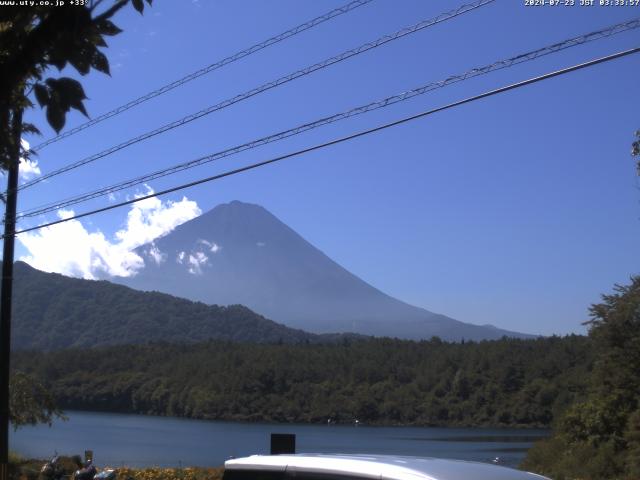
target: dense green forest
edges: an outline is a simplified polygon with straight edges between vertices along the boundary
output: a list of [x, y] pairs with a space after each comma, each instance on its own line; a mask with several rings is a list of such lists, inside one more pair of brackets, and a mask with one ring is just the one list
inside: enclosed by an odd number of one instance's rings
[[342, 335], [317, 335], [284, 326], [269, 320], [241, 305], [224, 307], [207, 305], [155, 292], [142, 292], [104, 281], [91, 281], [66, 277], [58, 274], [41, 272], [22, 262], [16, 262], [13, 307], [12, 344], [14, 349], [27, 349], [50, 350], [74, 347], [89, 347], [105, 345], [144, 343], [154, 341], [195, 342], [210, 339], [244, 342], [259, 342], [312, 343], [337, 341]]
[[141, 413], [209, 419], [291, 422], [351, 422], [355, 419], [370, 424], [388, 424], [498, 426], [546, 426], [572, 403], [583, 398], [589, 371], [593, 363], [591, 341], [582, 335], [524, 340], [507, 339], [474, 343], [446, 343], [436, 339], [420, 342], [380, 339], [345, 341], [337, 344], [296, 345], [278, 344], [241, 344], [212, 341], [193, 345], [156, 344], [78, 349], [50, 352], [19, 352], [15, 356], [13, 367], [33, 375], [45, 384], [61, 408]]
[[537, 444], [530, 450], [523, 467], [546, 474], [557, 480], [578, 478], [588, 480], [619, 479], [640, 480], [640, 276], [634, 278], [629, 286], [617, 286], [613, 294], [604, 296], [602, 303], [592, 306], [589, 336], [593, 343], [595, 358], [593, 370], [588, 380], [586, 397], [574, 404], [557, 418], [553, 437]]

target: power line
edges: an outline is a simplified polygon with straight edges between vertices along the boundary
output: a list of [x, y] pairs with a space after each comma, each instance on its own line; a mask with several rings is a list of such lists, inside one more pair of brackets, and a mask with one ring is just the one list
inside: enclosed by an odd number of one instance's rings
[[417, 114], [410, 116], [320, 144], [267, 160], [249, 165], [197, 180], [157, 192], [62, 219], [37, 226], [23, 229], [14, 233], [16, 235], [52, 226], [139, 202], [151, 198], [167, 194], [241, 173], [297, 156], [361, 137], [459, 106], [555, 77], [617, 59], [626, 56], [640, 52], [640, 46], [559, 70], [502, 87]]
[[23, 183], [18, 190], [27, 188], [45, 180], [93, 162], [130, 146], [189, 123], [212, 113], [223, 109], [259, 94], [340, 62], [388, 43], [458, 16], [494, 2], [496, 0], [479, 0], [472, 3], [463, 5], [453, 10], [441, 14], [436, 17], [418, 23], [341, 53], [337, 55], [262, 85], [172, 122], [128, 140], [110, 148], [60, 168], [30, 181]]
[[191, 81], [250, 55], [321, 24], [329, 20], [372, 2], [374, 0], [355, 0], [342, 6], [259, 43], [200, 69], [116, 108], [65, 132], [41, 143], [32, 149], [38, 151], [53, 143], [75, 134], [107, 119], [117, 115], [138, 105]]
[[267, 144], [282, 140], [316, 128], [404, 101], [451, 84], [539, 58], [578, 45], [604, 38], [619, 33], [640, 27], [640, 18], [617, 24], [586, 34], [578, 36], [506, 59], [500, 60], [488, 65], [469, 70], [461, 74], [450, 76], [445, 79], [427, 84], [411, 90], [373, 102], [274, 134], [255, 140], [218, 152], [182, 163], [90, 192], [30, 209], [19, 213], [18, 218], [32, 217], [44, 214], [113, 193], [153, 180], [230, 156]]
[[31, 217], [47, 213], [62, 208], [93, 199], [181, 171], [198, 166], [260, 146], [290, 137], [312, 129], [396, 103], [463, 80], [538, 58], [567, 48], [613, 35], [640, 26], [640, 19], [635, 19], [557, 43], [479, 68], [475, 68], [460, 75], [451, 76], [444, 80], [433, 82], [410, 91], [405, 92], [340, 113], [305, 124], [234, 147], [225, 150], [132, 179], [91, 192], [31, 209], [20, 213], [20, 217]]

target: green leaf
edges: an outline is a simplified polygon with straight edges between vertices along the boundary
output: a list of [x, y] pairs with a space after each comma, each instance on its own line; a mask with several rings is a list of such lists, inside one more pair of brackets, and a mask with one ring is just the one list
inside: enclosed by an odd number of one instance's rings
[[102, 72], [110, 76], [110, 72], [109, 63], [107, 57], [101, 52], [96, 49], [93, 54], [91, 61], [91, 66], [97, 70]]
[[60, 52], [54, 51], [52, 51], [49, 56], [49, 57], [48, 61], [53, 65], [60, 71], [66, 66], [67, 61], [64, 57], [60, 55]]
[[63, 100], [75, 98], [82, 100], [87, 98], [81, 84], [77, 80], [67, 77], [62, 77], [58, 79], [48, 78], [46, 82], [50, 89], [58, 92]]
[[69, 60], [71, 64], [81, 75], [85, 75], [89, 73], [91, 66], [91, 54], [86, 50], [79, 51], [75, 51]]
[[144, 5], [143, 0], [132, 0], [133, 7], [141, 14], [142, 14], [144, 9]]
[[97, 46], [104, 47], [108, 47], [107, 43], [104, 39], [101, 34], [97, 33], [93, 35], [92, 40], [93, 44]]
[[[82, 85], [77, 80], [66, 77], [57, 79], [51, 78], [45, 80], [50, 90], [50, 96], [49, 107], [52, 107], [52, 116], [56, 122], [57, 118], [55, 111], [61, 111], [63, 116], [72, 108], [76, 109], [88, 117], [88, 114], [84, 106], [82, 101], [87, 98], [84, 92]], [[48, 122], [55, 128], [54, 123]], [[49, 108], [47, 114], [49, 120]], [[64, 117], [62, 123], [64, 126]]]
[[49, 92], [46, 86], [40, 83], [36, 83], [34, 86], [34, 93], [37, 100], [41, 107], [43, 107], [48, 104], [49, 100]]
[[48, 55], [50, 63], [54, 65], [61, 71], [66, 65], [69, 59], [78, 47], [78, 43], [74, 39], [72, 35], [63, 35], [56, 42], [52, 44]]
[[70, 106], [75, 109], [81, 112], [85, 117], [89, 118], [89, 116], [86, 110], [82, 101], [78, 100], [70, 103]]
[[40, 131], [36, 126], [31, 123], [26, 123], [25, 121], [22, 126], [22, 132], [24, 133], [28, 133], [41, 135]]
[[54, 130], [58, 133], [61, 131], [65, 124], [65, 112], [59, 105], [51, 104], [47, 107], [46, 116], [48, 122]]
[[104, 19], [100, 21], [96, 24], [97, 31], [103, 35], [113, 36], [118, 34], [122, 32], [122, 30], [118, 28], [114, 23], [109, 20]]

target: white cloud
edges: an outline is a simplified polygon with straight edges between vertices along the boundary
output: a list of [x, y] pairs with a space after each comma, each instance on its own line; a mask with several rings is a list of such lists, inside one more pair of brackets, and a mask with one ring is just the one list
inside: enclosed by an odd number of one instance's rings
[[[90, 279], [100, 278], [106, 275], [128, 276], [135, 275], [144, 265], [144, 260], [132, 250], [170, 232], [178, 225], [199, 215], [201, 211], [196, 202], [184, 198], [178, 202], [163, 202], [156, 198], [147, 199], [133, 205], [128, 213], [125, 226], [115, 233], [113, 240], [106, 237], [101, 231], [89, 232], [79, 220], [73, 220], [31, 233], [19, 235], [18, 239], [29, 253], [20, 259], [41, 270]], [[153, 245], [148, 253], [156, 263], [163, 261], [166, 256]], [[62, 210], [57, 213], [60, 218], [67, 218], [73, 215], [73, 211]], [[148, 185], [146, 195], [154, 191]]]
[[[26, 158], [21, 157], [19, 165], [19, 178], [26, 181], [30, 180], [42, 174], [37, 161]], [[21, 138], [21, 145], [24, 150], [28, 151], [30, 148], [30, 144], [25, 140]]]
[[166, 259], [167, 255], [159, 250], [159, 249], [152, 241], [152, 243], [147, 252], [148, 256], [152, 258], [155, 262], [157, 266], [163, 263]]
[[[18, 238], [22, 245], [28, 250], [29, 254], [20, 258], [34, 267], [49, 272], [56, 272], [71, 276], [94, 279], [106, 274], [112, 275], [129, 276], [144, 265], [143, 259], [119, 244], [110, 242], [101, 231], [91, 232], [87, 231], [80, 221], [72, 220], [65, 223], [43, 229], [35, 233], [21, 234]], [[73, 215], [72, 211], [60, 210], [57, 215], [61, 218], [66, 218]]]
[[20, 179], [25, 180], [29, 180], [38, 176], [41, 175], [41, 171], [38, 165], [38, 162], [34, 160], [24, 160], [20, 162], [19, 171], [19, 175]]
[[177, 254], [176, 262], [180, 264], [183, 264], [185, 256], [185, 252], [183, 251], [182, 251]]
[[208, 247], [211, 252], [215, 253], [219, 251], [221, 247], [219, 245], [212, 241], [208, 241], [203, 239], [198, 239], [197, 242], [202, 244]]
[[[189, 220], [201, 214], [201, 211], [196, 202], [191, 201], [184, 197], [178, 202], [167, 201], [163, 204], [161, 200], [156, 197], [152, 197], [134, 204], [128, 214], [126, 227], [115, 234], [116, 239], [126, 247], [130, 249], [149, 242], [173, 230], [176, 226]], [[147, 192], [134, 195], [138, 198], [153, 193], [152, 189], [146, 184]]]
[[266, 246], [266, 243], [261, 241], [260, 241], [255, 244], [259, 247], [263, 247]]
[[198, 275], [202, 274], [202, 267], [208, 264], [208, 257], [202, 252], [197, 252], [192, 255], [190, 254], [188, 258], [189, 266], [188, 270], [190, 274]]

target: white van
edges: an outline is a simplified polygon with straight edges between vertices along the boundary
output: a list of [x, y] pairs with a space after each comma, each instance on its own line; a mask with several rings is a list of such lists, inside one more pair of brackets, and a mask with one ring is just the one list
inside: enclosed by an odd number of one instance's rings
[[292, 455], [259, 455], [225, 461], [224, 480], [363, 480], [367, 479], [388, 480], [550, 480], [545, 477], [535, 474], [495, 465], [468, 461], [380, 455], [296, 454]]

